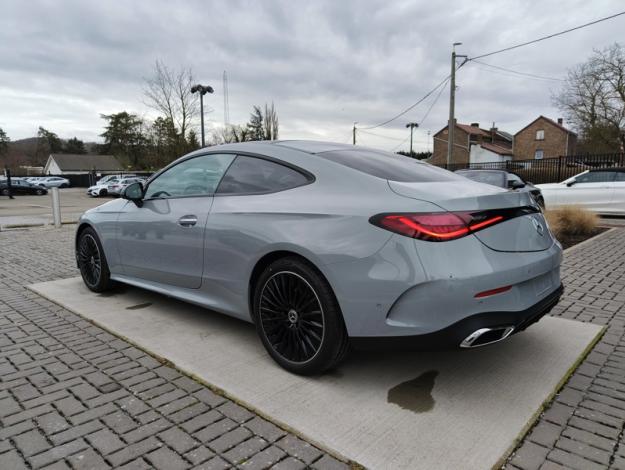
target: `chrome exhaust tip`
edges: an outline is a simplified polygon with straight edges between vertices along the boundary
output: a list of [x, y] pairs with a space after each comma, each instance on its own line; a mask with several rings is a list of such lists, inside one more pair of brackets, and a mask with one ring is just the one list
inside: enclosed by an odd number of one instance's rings
[[515, 327], [513, 326], [503, 326], [505, 327], [489, 328], [482, 328], [475, 331], [465, 338], [460, 344], [460, 348], [472, 348], [495, 343], [504, 340], [514, 331]]

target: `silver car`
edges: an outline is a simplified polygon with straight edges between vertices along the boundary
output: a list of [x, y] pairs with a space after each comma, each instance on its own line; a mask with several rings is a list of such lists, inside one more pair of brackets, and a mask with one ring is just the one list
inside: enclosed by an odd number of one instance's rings
[[201, 149], [170, 164], [145, 182], [128, 185], [120, 198], [90, 210], [80, 218], [76, 235], [76, 260], [85, 283], [92, 291], [101, 292], [113, 287], [116, 281], [149, 289], [254, 323], [263, 345], [274, 360], [289, 371], [301, 374], [318, 374], [338, 363], [350, 347], [406, 347], [420, 349], [481, 346], [501, 340], [537, 321], [557, 303], [562, 291], [560, 272], [562, 249], [551, 233], [538, 206], [528, 192], [514, 192], [473, 181], [414, 159], [362, 147], [310, 141], [276, 141], [233, 144]]
[[62, 188], [66, 188], [70, 186], [70, 181], [65, 178], [54, 176], [52, 177], [46, 177], [39, 179], [36, 183], [37, 185], [42, 186], [48, 188], [57, 187]]

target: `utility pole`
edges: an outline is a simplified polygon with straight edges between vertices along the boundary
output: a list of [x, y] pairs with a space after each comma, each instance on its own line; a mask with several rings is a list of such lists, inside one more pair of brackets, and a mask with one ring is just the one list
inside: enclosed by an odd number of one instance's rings
[[418, 123], [412, 122], [406, 124], [405, 128], [410, 128], [410, 155], [412, 158], [413, 150], [413, 132], [414, 128], [418, 128], [419, 127]]
[[464, 57], [466, 63], [467, 55], [457, 55], [455, 51], [455, 46], [463, 44], [459, 42], [454, 42], [452, 48], [451, 63], [450, 86], [449, 122], [448, 123], [448, 142], [447, 165], [447, 169], [449, 169], [452, 160], [452, 156], [454, 141], [455, 119], [455, 91], [456, 87], [455, 83], [456, 65], [456, 57]]
[[353, 135], [353, 145], [356, 145], [356, 126], [357, 122], [354, 122], [353, 127], [352, 133]]

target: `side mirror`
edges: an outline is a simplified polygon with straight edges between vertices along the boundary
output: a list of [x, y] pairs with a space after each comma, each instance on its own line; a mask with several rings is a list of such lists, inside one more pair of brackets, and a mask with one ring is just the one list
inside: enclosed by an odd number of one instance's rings
[[142, 201], [144, 193], [143, 185], [139, 182], [135, 182], [127, 186], [122, 192], [121, 197], [128, 200], [132, 201], [140, 207], [142, 205]]
[[566, 183], [567, 187], [569, 187], [573, 186], [576, 182], [575, 180], [572, 180]]
[[512, 189], [520, 189], [526, 186], [525, 185], [525, 184], [520, 181], [514, 180], [509, 182], [509, 187]]

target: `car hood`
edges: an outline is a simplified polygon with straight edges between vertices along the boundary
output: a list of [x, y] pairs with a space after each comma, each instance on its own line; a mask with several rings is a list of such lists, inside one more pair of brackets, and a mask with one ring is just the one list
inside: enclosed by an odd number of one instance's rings
[[101, 212], [118, 212], [129, 202], [124, 199], [114, 199], [98, 206], [90, 209], [85, 212], [85, 214]]

